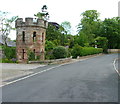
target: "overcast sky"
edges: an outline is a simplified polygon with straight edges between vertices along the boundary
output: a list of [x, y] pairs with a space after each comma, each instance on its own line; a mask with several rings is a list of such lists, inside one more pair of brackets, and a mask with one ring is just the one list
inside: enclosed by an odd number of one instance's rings
[[[48, 7], [48, 11], [50, 15], [50, 20], [48, 20], [52, 22], [56, 22], [60, 24], [62, 23], [60, 22], [69, 21], [71, 23], [72, 27], [72, 34], [75, 35], [76, 33], [76, 27], [80, 21], [81, 17], [80, 18], [80, 14], [87, 10], [97, 10], [100, 14], [100, 19], [104, 20], [104, 18], [108, 18], [117, 17], [118, 15], [118, 3], [120, 0], [1, 0], [1, 4], [0, 9], [2, 11], [10, 12], [12, 16], [19, 16], [21, 18], [30, 17], [34, 17], [34, 13], [35, 14], [40, 11], [41, 11], [41, 7], [44, 5], [47, 5]], [[15, 39], [16, 37], [15, 32], [12, 32], [11, 36], [10, 34], [11, 39]]]

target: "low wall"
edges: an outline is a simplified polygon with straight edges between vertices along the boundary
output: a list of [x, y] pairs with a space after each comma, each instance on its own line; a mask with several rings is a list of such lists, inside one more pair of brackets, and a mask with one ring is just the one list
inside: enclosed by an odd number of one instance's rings
[[108, 49], [108, 53], [120, 53], [120, 49]]
[[0, 48], [0, 59], [5, 58], [4, 51], [3, 52], [2, 48]]
[[38, 61], [30, 61], [27, 63], [31, 64], [35, 63], [33, 64], [37, 63], [35, 64], [39, 63], [50, 64], [59, 64], [69, 62], [73, 59], [71, 58], [66, 58], [62, 59], [58, 59], [50, 60]]

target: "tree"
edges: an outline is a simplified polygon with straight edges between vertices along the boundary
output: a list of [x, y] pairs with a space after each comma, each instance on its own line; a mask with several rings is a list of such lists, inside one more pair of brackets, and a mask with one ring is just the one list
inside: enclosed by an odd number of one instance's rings
[[14, 21], [18, 18], [18, 16], [14, 16], [9, 19], [10, 18], [7, 18], [8, 13], [6, 12], [4, 12], [0, 11], [0, 33], [2, 36], [3, 41], [4, 40], [6, 47], [7, 45], [7, 41], [6, 41], [8, 38], [9, 33], [10, 35], [11, 30], [15, 30], [15, 28], [13, 26]]
[[40, 19], [48, 20], [49, 18], [49, 13], [47, 11], [48, 8], [47, 5], [43, 5], [42, 9], [41, 7], [41, 12], [39, 12], [36, 14], [33, 15]]
[[[78, 33], [82, 41], [84, 40], [86, 43], [86, 39], [87, 40], [87, 43], [91, 44], [96, 36], [97, 36], [97, 31], [99, 31], [99, 25], [100, 27], [99, 23], [100, 25], [100, 19], [98, 19], [99, 15], [99, 13], [95, 10], [88, 10], [84, 12], [80, 15], [82, 16], [81, 22], [78, 26]], [[87, 38], [85, 39], [83, 38]]]
[[61, 23], [62, 28], [63, 27], [65, 34], [71, 34], [71, 23], [67, 21], [65, 21]]
[[107, 46], [108, 48], [108, 39], [106, 37], [102, 37], [98, 36], [100, 37], [95, 38], [95, 40], [94, 40], [96, 45], [97, 45], [98, 48], [103, 48], [103, 52], [106, 53], [107, 53], [107, 48], [108, 50]]
[[112, 49], [117, 48], [119, 49], [120, 47], [120, 43], [119, 45], [120, 39], [120, 17], [115, 17], [113, 18], [109, 19], [111, 18], [107, 18], [103, 21], [101, 31], [101, 36], [106, 37], [108, 40], [108, 48]]

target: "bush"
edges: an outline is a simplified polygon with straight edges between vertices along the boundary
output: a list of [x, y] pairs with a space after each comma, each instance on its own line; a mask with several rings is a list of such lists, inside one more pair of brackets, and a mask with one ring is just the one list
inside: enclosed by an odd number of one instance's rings
[[68, 55], [68, 51], [65, 47], [61, 46], [59, 46], [53, 49], [53, 55], [55, 59], [66, 58]]
[[82, 56], [91, 55], [101, 53], [103, 52], [103, 49], [101, 48], [88, 47], [82, 47], [80, 54]]
[[74, 46], [71, 53], [72, 53], [73, 58], [77, 58], [77, 56], [81, 56], [81, 52], [80, 54], [81, 50], [82, 47], [77, 44], [77, 45]]
[[52, 50], [55, 46], [55, 44], [51, 41], [46, 41], [45, 48], [46, 51]]
[[103, 49], [101, 48], [87, 47], [82, 47], [78, 45], [76, 45], [73, 47], [72, 54], [73, 58], [77, 58], [77, 56], [83, 56], [96, 54], [104, 52], [103, 51]]
[[13, 47], [3, 46], [3, 50], [6, 58], [10, 60], [10, 59], [15, 58], [16, 58], [16, 47]]
[[35, 53], [33, 52], [29, 52], [28, 55], [28, 60], [30, 61], [35, 60]]
[[5, 63], [18, 63], [18, 61], [17, 60], [13, 58], [14, 59], [1, 59], [0, 62]]
[[95, 37], [96, 44], [98, 48], [103, 48], [103, 52], [106, 53], [107, 53], [107, 48], [108, 50], [107, 46], [108, 48], [108, 39], [105, 37], [97, 37], [96, 39]]

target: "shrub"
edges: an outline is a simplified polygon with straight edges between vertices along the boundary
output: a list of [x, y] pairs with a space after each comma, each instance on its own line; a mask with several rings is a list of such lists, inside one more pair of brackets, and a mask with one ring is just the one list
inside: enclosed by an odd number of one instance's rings
[[104, 52], [103, 51], [103, 49], [101, 48], [87, 47], [82, 47], [78, 45], [76, 45], [73, 47], [72, 54], [73, 58], [77, 58], [77, 56], [83, 56], [96, 54]]
[[103, 52], [103, 49], [101, 48], [88, 47], [82, 47], [81, 52], [80, 51], [81, 56], [91, 55], [101, 53]]
[[33, 52], [29, 52], [28, 55], [28, 60], [33, 61], [31, 60], [35, 60], [35, 53]]
[[55, 44], [51, 41], [46, 41], [45, 48], [46, 51], [52, 50], [55, 46]]
[[68, 51], [65, 47], [61, 46], [59, 46], [53, 49], [53, 55], [55, 59], [66, 58], [68, 55]]
[[105, 37], [97, 37], [96, 39], [95, 37], [96, 44], [98, 48], [103, 48], [103, 52], [106, 53], [107, 53], [107, 48], [108, 50], [107, 46], [108, 48], [108, 39]]
[[77, 56], [81, 56], [81, 49], [82, 47], [77, 44], [77, 45], [74, 46], [71, 53], [72, 53], [73, 58], [77, 58]]
[[17, 63], [19, 62], [15, 59], [1, 59], [0, 62], [5, 63]]
[[3, 50], [6, 58], [9, 59], [16, 58], [16, 48], [14, 47], [3, 46]]

